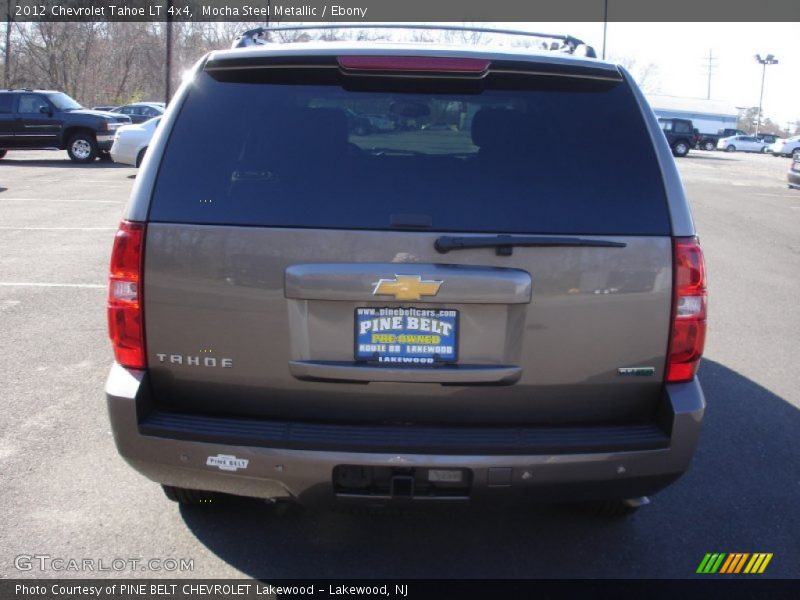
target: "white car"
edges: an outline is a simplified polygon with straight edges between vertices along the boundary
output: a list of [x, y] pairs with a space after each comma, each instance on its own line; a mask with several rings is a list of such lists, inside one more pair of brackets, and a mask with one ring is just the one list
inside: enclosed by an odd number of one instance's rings
[[152, 137], [162, 117], [156, 117], [143, 123], [123, 126], [117, 130], [110, 152], [113, 162], [127, 164], [139, 167]]
[[800, 136], [794, 136], [787, 139], [779, 139], [771, 146], [770, 150], [773, 156], [794, 156], [795, 158], [800, 157]]
[[765, 142], [758, 139], [752, 136], [737, 135], [720, 139], [717, 144], [717, 149], [729, 152], [741, 151], [762, 153], [767, 151], [769, 145]]

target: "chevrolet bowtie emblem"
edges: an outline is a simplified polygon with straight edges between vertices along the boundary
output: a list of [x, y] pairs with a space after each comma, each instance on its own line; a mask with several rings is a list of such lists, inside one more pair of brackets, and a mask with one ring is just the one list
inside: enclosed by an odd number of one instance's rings
[[423, 281], [421, 276], [408, 276], [396, 275], [394, 279], [382, 279], [377, 282], [373, 291], [373, 295], [393, 295], [396, 300], [404, 301], [415, 300], [420, 300], [422, 296], [436, 296], [443, 281]]

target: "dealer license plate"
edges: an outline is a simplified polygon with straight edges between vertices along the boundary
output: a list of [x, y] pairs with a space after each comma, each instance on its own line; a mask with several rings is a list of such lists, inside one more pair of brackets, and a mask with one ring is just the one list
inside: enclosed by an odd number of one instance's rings
[[355, 360], [366, 361], [386, 366], [422, 366], [457, 362], [458, 322], [458, 311], [446, 309], [431, 309], [385, 307], [381, 308], [357, 308], [355, 312]]

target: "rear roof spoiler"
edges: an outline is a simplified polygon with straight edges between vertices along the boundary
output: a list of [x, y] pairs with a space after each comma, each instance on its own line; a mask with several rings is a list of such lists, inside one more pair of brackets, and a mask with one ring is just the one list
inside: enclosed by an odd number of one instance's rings
[[593, 47], [586, 44], [581, 40], [568, 35], [540, 33], [522, 30], [469, 26], [417, 24], [389, 23], [375, 23], [373, 24], [336, 24], [276, 26], [272, 27], [260, 27], [246, 31], [235, 38], [231, 48], [240, 48], [281, 42], [280, 40], [276, 42], [271, 39], [271, 34], [292, 31], [318, 31], [364, 29], [406, 30], [425, 30], [496, 34], [540, 39], [537, 49], [558, 52], [590, 58], [597, 58], [596, 52]]

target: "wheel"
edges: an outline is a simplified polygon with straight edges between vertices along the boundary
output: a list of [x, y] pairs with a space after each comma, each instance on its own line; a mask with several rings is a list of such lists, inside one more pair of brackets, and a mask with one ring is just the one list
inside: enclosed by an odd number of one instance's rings
[[71, 160], [80, 163], [91, 163], [96, 159], [99, 153], [96, 141], [93, 135], [86, 133], [77, 133], [70, 138], [67, 147], [68, 154]]
[[735, 146], [733, 145], [728, 145], [726, 148], [726, 152], [735, 152], [736, 150]]
[[161, 486], [167, 498], [182, 505], [189, 505], [189, 506], [210, 504], [220, 500], [220, 495], [213, 492], [209, 492], [205, 491], [188, 489], [165, 485]]
[[0, 150], [0, 159], [4, 158], [6, 156], [7, 152], [6, 150]]
[[763, 154], [766, 154], [768, 151], [767, 147], [763, 147], [760, 152]]
[[136, 165], [135, 163], [136, 168], [139, 168], [144, 158], [147, 148], [148, 147], [146, 147], [141, 150], [137, 156], [136, 161]]
[[684, 141], [679, 141], [674, 144], [673, 149], [673, 154], [677, 157], [683, 157], [687, 155], [689, 151], [689, 145]]
[[712, 151], [715, 149], [715, 145], [713, 142], [709, 141], [705, 141], [702, 146], [703, 149], [707, 151]]

